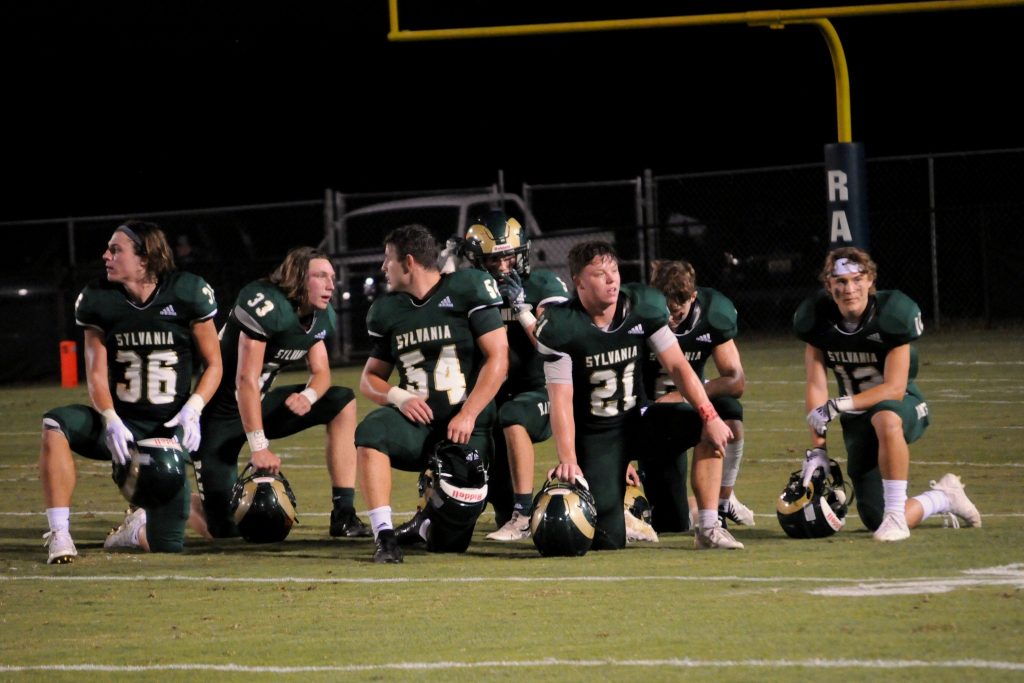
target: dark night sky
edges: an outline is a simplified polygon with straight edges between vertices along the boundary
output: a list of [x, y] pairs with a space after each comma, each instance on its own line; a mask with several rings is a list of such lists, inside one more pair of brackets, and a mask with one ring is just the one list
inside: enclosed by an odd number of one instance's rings
[[[668, 173], [821, 161], [823, 145], [836, 139], [834, 84], [826, 43], [813, 27], [791, 27], [781, 31], [736, 26], [422, 43], [389, 43], [386, 0], [338, 0], [321, 7], [210, 2], [188, 8], [155, 2], [115, 5], [37, 3], [0, 13], [0, 58], [4, 59], [4, 192], [0, 220], [146, 211], [319, 198], [325, 186], [348, 192], [488, 185], [503, 168], [508, 184], [634, 177], [646, 168]], [[1024, 61], [1015, 45], [1024, 7], [835, 20], [851, 71], [854, 137], [873, 156], [1024, 146], [1016, 91]], [[577, 19], [606, 18], [596, 12]]]

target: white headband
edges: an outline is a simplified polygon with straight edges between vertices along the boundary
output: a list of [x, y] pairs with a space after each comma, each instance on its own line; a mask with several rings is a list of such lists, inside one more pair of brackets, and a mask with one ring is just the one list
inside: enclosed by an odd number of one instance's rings
[[862, 264], [845, 258], [840, 258], [835, 261], [831, 275], [834, 277], [837, 276], [860, 273], [865, 271]]

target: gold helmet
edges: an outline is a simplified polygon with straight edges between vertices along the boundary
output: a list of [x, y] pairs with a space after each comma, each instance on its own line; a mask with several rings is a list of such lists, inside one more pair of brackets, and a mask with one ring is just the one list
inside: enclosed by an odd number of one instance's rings
[[468, 229], [465, 236], [464, 254], [477, 269], [486, 270], [485, 262], [488, 257], [514, 254], [516, 258], [514, 268], [521, 276], [530, 272], [529, 257], [530, 244], [525, 229], [518, 220], [501, 210], [489, 211], [483, 218], [475, 221]]

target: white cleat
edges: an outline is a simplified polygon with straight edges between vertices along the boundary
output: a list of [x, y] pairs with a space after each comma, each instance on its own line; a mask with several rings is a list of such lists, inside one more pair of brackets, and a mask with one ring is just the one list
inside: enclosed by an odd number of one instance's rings
[[950, 512], [965, 521], [966, 525], [970, 527], [982, 527], [982, 520], [979, 511], [966, 495], [963, 485], [959, 476], [948, 472], [939, 481], [930, 481], [930, 488], [945, 493], [950, 502]]
[[49, 531], [43, 535], [44, 545], [49, 550], [47, 564], [66, 564], [71, 563], [78, 553], [72, 538], [68, 530], [60, 531]]
[[753, 511], [737, 499], [735, 493], [731, 493], [726, 506], [719, 506], [719, 514], [722, 516], [735, 523], [746, 526], [754, 526], [756, 524]]
[[719, 520], [716, 520], [715, 525], [709, 529], [705, 530], [695, 527], [694, 548], [699, 550], [706, 549], [741, 549], [745, 546], [738, 541], [724, 528]]
[[530, 527], [530, 517], [521, 514], [517, 509], [511, 517], [502, 527], [486, 536], [487, 539], [499, 541], [515, 541], [529, 538], [531, 534]]
[[126, 548], [137, 549], [141, 547], [138, 541], [139, 533], [146, 523], [146, 512], [142, 507], [128, 512], [122, 524], [108, 534], [104, 542], [104, 549]]
[[882, 542], [895, 542], [907, 539], [910, 535], [910, 531], [904, 514], [895, 512], [885, 512], [881, 523], [873, 535], [874, 540]]

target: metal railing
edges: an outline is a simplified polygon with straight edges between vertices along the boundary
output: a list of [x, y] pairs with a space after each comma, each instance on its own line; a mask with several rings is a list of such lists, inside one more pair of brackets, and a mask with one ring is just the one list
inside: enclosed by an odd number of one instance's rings
[[[522, 185], [522, 194], [543, 235], [535, 247], [534, 266], [563, 270], [568, 249], [581, 238], [613, 239], [622, 255], [624, 278], [644, 281], [654, 258], [684, 258], [694, 263], [700, 283], [719, 288], [737, 303], [741, 328], [785, 331], [796, 303], [817, 287], [816, 277], [827, 248], [824, 164], [672, 175], [653, 175], [610, 181]], [[1024, 184], [1024, 148], [968, 153], [867, 159], [867, 172], [872, 254], [880, 266], [878, 288], [900, 288], [918, 302], [932, 327], [963, 321], [991, 325], [1023, 319], [1024, 311], [1015, 294], [1024, 288], [1024, 202], [1018, 189]], [[56, 340], [77, 337], [73, 317], [74, 298], [87, 281], [102, 274], [101, 254], [111, 233], [123, 215], [0, 222], [8, 252], [0, 279], [0, 311], [21, 323], [4, 333], [0, 381], [37, 377], [57, 370]], [[267, 274], [293, 245], [320, 244], [330, 248], [337, 220], [348, 211], [387, 200], [420, 195], [505, 191], [494, 185], [468, 189], [347, 194], [329, 190], [317, 200], [146, 213], [130, 216], [160, 223], [178, 252], [179, 266], [204, 276], [216, 289], [222, 320], [242, 285]], [[354, 330], [366, 303], [355, 284], [339, 281], [339, 312], [349, 315]], [[333, 346], [335, 358], [353, 362], [367, 351], [366, 341], [351, 335]], [[380, 255], [365, 254], [371, 269]], [[44, 361], [26, 362], [42, 353]]]

